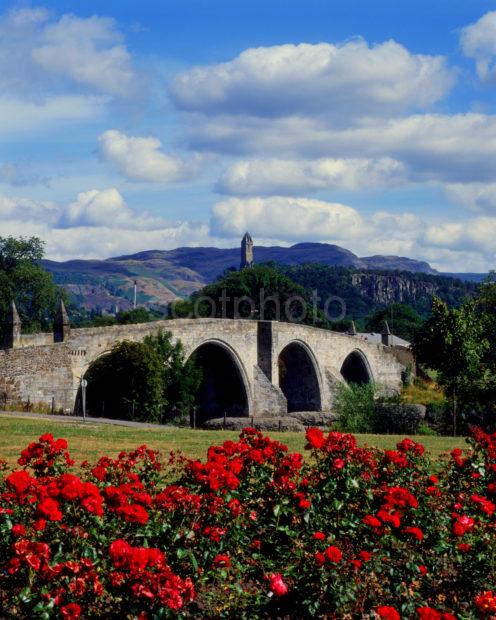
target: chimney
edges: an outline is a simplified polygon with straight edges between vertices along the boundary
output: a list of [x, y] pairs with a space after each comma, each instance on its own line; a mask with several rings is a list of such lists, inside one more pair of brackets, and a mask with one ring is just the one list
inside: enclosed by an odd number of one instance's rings
[[7, 349], [11, 349], [19, 346], [21, 337], [21, 321], [14, 301], [12, 301], [10, 307], [3, 325], [3, 348]]
[[385, 346], [393, 346], [393, 335], [392, 335], [387, 321], [384, 321], [384, 324], [383, 329], [381, 335], [382, 344]]
[[357, 334], [356, 325], [355, 327], [355, 323], [352, 319], [351, 324], [347, 332], [348, 335], [352, 336], [356, 336]]
[[54, 342], [63, 342], [67, 340], [70, 334], [70, 323], [63, 300], [61, 298], [54, 318], [53, 328], [54, 338]]

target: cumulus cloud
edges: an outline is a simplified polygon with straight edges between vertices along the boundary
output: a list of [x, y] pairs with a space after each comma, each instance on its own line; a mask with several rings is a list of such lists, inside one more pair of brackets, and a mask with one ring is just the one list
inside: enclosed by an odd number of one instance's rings
[[129, 95], [137, 78], [132, 65], [132, 60], [114, 20], [104, 17], [81, 18], [70, 14], [63, 15], [60, 19], [53, 19], [46, 10], [39, 8], [24, 8], [11, 11], [0, 17], [0, 89], [11, 95], [26, 95], [32, 98], [35, 93], [39, 96], [41, 92], [52, 93], [64, 87], [65, 80], [90, 90], [112, 95], [123, 96]]
[[162, 218], [139, 213], [129, 207], [116, 189], [110, 188], [103, 190], [92, 190], [78, 194], [75, 201], [67, 205], [32, 200], [24, 198], [0, 196], [0, 236], [18, 236], [20, 230], [26, 236], [36, 235], [45, 241], [47, 257], [56, 260], [66, 260], [76, 258], [102, 258], [156, 248], [161, 249], [170, 249], [183, 245], [194, 245], [211, 243], [208, 225], [204, 224], [184, 221], [172, 222]]
[[313, 160], [303, 159], [298, 160], [270, 159], [241, 160], [234, 163], [222, 174], [215, 188], [219, 193], [238, 195], [292, 195], [317, 191], [322, 189], [351, 191], [361, 189], [369, 189], [394, 185], [404, 180], [404, 165], [388, 157], [374, 160], [357, 158], [353, 159], [321, 158]]
[[212, 210], [211, 229], [214, 234], [219, 236], [236, 237], [249, 229], [251, 233], [260, 236], [291, 240], [312, 239], [327, 239], [346, 234], [361, 235], [365, 228], [361, 216], [352, 208], [341, 204], [303, 198], [272, 197], [268, 198], [252, 198], [246, 199], [232, 198], [217, 203]]
[[440, 222], [423, 219], [412, 213], [394, 213], [379, 211], [366, 217], [350, 206], [322, 201], [301, 198], [271, 197], [267, 198], [233, 198], [217, 203], [213, 209], [211, 221], [211, 234], [221, 237], [237, 239], [247, 228], [254, 236], [274, 239], [278, 243], [295, 242], [303, 239], [337, 244], [351, 250], [360, 256], [379, 254], [406, 256], [429, 261], [436, 268], [443, 271], [486, 271], [493, 265], [496, 258], [496, 217], [480, 217]]
[[453, 200], [475, 211], [479, 211], [488, 213], [492, 212], [496, 212], [496, 183], [469, 183], [465, 184], [459, 183], [445, 184], [444, 188], [448, 196]]
[[445, 247], [451, 250], [472, 250], [480, 253], [483, 252], [492, 257], [492, 265], [496, 256], [496, 217], [483, 216], [474, 218], [468, 221], [448, 222], [444, 222], [440, 224], [428, 226], [425, 237], [427, 243], [441, 247]]
[[463, 51], [466, 56], [475, 60], [476, 64], [476, 70], [479, 78], [484, 81], [496, 79], [496, 11], [492, 11], [487, 13], [474, 23], [462, 29], [460, 39], [461, 46]]
[[265, 119], [225, 117], [192, 125], [190, 129], [190, 144], [196, 149], [205, 149], [231, 155], [268, 156], [279, 157], [290, 153], [292, 159], [344, 158], [375, 159], [390, 158], [404, 166], [406, 174], [412, 181], [467, 182], [487, 182], [493, 179], [496, 166], [496, 116], [472, 113], [451, 115], [433, 114], [412, 115], [404, 118], [385, 119], [350, 127], [336, 128], [331, 126], [322, 119], [302, 118]]
[[123, 38], [113, 19], [102, 17], [79, 18], [73, 15], [63, 15], [59, 21], [46, 25], [40, 34], [39, 44], [32, 49], [31, 54], [33, 61], [45, 71], [63, 76], [83, 85], [114, 95], [128, 95], [132, 90], [135, 77], [130, 55], [123, 43]]
[[227, 114], [272, 117], [311, 115], [323, 115], [333, 118], [337, 122], [362, 116], [380, 117], [431, 106], [448, 92], [454, 80], [454, 74], [447, 68], [444, 57], [413, 54], [397, 42], [389, 41], [370, 47], [362, 38], [337, 45], [329, 43], [294, 45], [290, 44], [246, 50], [230, 62], [194, 68], [176, 76], [170, 87], [170, 94], [176, 106], [183, 110], [215, 115]]
[[171, 183], [189, 180], [198, 174], [200, 165], [200, 158], [196, 157], [186, 161], [178, 157], [164, 153], [161, 149], [161, 141], [154, 137], [130, 137], [116, 130], [108, 130], [99, 137], [100, 154], [103, 159], [114, 164], [120, 172], [130, 180], [157, 183]]

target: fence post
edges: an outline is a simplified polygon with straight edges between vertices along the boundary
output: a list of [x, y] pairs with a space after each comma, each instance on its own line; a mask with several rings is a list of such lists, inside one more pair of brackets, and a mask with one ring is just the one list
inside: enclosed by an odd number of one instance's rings
[[223, 429], [224, 431], [226, 428], [226, 420], [227, 414], [225, 410], [224, 412]]
[[281, 419], [279, 419], [278, 424], [278, 429], [280, 433], [281, 431]]

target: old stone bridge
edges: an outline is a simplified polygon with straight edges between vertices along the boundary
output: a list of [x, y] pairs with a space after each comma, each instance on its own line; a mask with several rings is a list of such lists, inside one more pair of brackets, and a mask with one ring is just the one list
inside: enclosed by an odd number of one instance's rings
[[147, 335], [157, 333], [160, 329], [170, 331], [174, 339], [182, 341], [187, 357], [194, 352], [205, 373], [200, 395], [199, 415], [206, 419], [225, 415], [263, 417], [279, 416], [295, 411], [331, 411], [337, 385], [344, 381], [364, 382], [373, 381], [383, 390], [398, 391], [401, 386], [402, 374], [411, 360], [409, 352], [401, 348], [368, 342], [355, 335], [343, 334], [292, 323], [235, 319], [175, 319], [135, 325], [122, 325], [99, 328], [71, 329], [61, 316], [53, 334], [21, 335], [15, 316], [0, 353], [0, 398], [11, 403], [44, 403], [71, 412], [76, 404], [80, 382], [91, 363], [110, 350], [115, 343], [125, 340], [140, 341]]

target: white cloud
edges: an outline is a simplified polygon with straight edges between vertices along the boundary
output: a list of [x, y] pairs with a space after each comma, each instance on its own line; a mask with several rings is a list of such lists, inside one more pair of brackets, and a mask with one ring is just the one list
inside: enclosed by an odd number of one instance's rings
[[[29, 223], [39, 223], [44, 222], [48, 225], [56, 225], [59, 215], [59, 209], [56, 203], [36, 201], [25, 198], [15, 198], [0, 196], [0, 229], [8, 221], [25, 221], [29, 226]], [[23, 226], [21, 225], [16, 233], [17, 237], [20, 233], [26, 234]]]
[[426, 233], [426, 241], [441, 247], [446, 247], [452, 250], [461, 249], [465, 250], [482, 251], [492, 254], [493, 258], [496, 257], [496, 217], [483, 216], [457, 222], [445, 222], [441, 224], [428, 227]]
[[269, 198], [251, 198], [247, 199], [231, 198], [217, 203], [213, 209], [211, 223], [212, 234], [220, 236], [237, 237], [249, 229], [253, 235], [290, 240], [315, 239], [327, 239], [339, 236], [344, 233], [353, 236], [363, 234], [364, 224], [360, 215], [352, 208], [341, 204], [303, 198], [271, 197]]
[[213, 209], [211, 223], [211, 234], [221, 237], [237, 239], [247, 229], [257, 238], [273, 239], [275, 243], [300, 241], [304, 240], [333, 243], [349, 249], [360, 256], [375, 254], [404, 256], [429, 261], [434, 268], [446, 271], [484, 271], [490, 269], [496, 260], [496, 217], [481, 217], [442, 221], [424, 220], [412, 213], [407, 212], [398, 214], [380, 211], [364, 217], [350, 206], [302, 198], [271, 197], [246, 199], [234, 198], [217, 203]]
[[0, 97], [0, 136], [10, 136], [50, 130], [68, 124], [96, 119], [102, 115], [107, 101], [106, 97], [96, 96], [62, 95], [58, 96], [52, 96], [31, 101], [10, 97]]
[[479, 211], [489, 213], [496, 212], [496, 182], [494, 183], [472, 183], [462, 184], [460, 183], [446, 184], [444, 188], [448, 196], [453, 200], [475, 211]]
[[83, 85], [111, 94], [125, 96], [131, 93], [135, 76], [132, 66], [131, 57], [123, 42], [123, 37], [117, 29], [113, 19], [102, 17], [79, 18], [73, 15], [63, 15], [59, 21], [46, 25], [41, 34], [39, 44], [33, 48], [31, 54], [35, 63], [47, 72], [61, 75]]
[[301, 159], [297, 160], [271, 159], [240, 160], [231, 165], [221, 176], [216, 186], [216, 192], [237, 195], [292, 195], [317, 191], [322, 189], [343, 190], [351, 191], [361, 189], [369, 189], [394, 185], [404, 180], [404, 167], [401, 163], [390, 158], [381, 158], [374, 160], [358, 158], [354, 159], [321, 158], [314, 160]]
[[484, 271], [492, 267], [496, 260], [496, 217], [476, 217], [457, 220], [423, 220], [414, 214], [379, 211], [366, 217], [350, 206], [310, 199], [281, 197], [248, 199], [232, 198], [218, 203], [214, 206], [210, 225], [185, 221], [171, 222], [161, 218], [139, 213], [127, 205], [124, 199], [115, 188], [80, 193], [72, 203], [65, 205], [19, 198], [0, 197], [0, 236], [36, 235], [45, 240], [48, 257], [57, 260], [102, 258], [152, 249], [171, 249], [176, 247], [202, 245], [221, 247], [235, 247], [247, 227], [255, 237], [256, 243], [268, 245], [286, 245], [304, 240], [334, 243], [363, 256], [374, 254], [392, 254], [426, 260], [435, 268], [446, 271]]
[[132, 58], [124, 43], [123, 37], [113, 19], [95, 16], [82, 18], [69, 14], [63, 15], [58, 19], [53, 19], [46, 10], [39, 8], [27, 8], [8, 12], [0, 16], [0, 91], [9, 96], [28, 98], [59, 95], [73, 85], [88, 91], [118, 96], [127, 96], [139, 90], [141, 85], [132, 64]]
[[341, 128], [332, 127], [323, 119], [301, 118], [266, 119], [225, 117], [203, 121], [198, 120], [190, 125], [190, 142], [192, 147], [233, 155], [242, 155], [298, 159], [336, 158], [371, 159], [390, 158], [404, 166], [406, 175], [413, 181], [464, 182], [487, 182], [495, 179], [496, 159], [496, 115], [469, 113], [452, 115], [430, 114], [414, 115], [403, 118], [387, 119]]
[[214, 115], [227, 114], [275, 117], [294, 115], [323, 115], [334, 118], [336, 122], [361, 116], [384, 116], [431, 106], [448, 92], [454, 80], [454, 74], [447, 68], [443, 57], [413, 54], [396, 42], [389, 41], [371, 47], [363, 40], [359, 39], [336, 45], [328, 43], [273, 46], [247, 49], [230, 62], [191, 69], [176, 76], [170, 88], [171, 98], [180, 109]]
[[492, 11], [487, 13], [474, 23], [462, 29], [460, 40], [463, 52], [466, 56], [475, 60], [477, 73], [480, 79], [484, 81], [491, 80], [496, 78], [496, 11]]
[[132, 180], [156, 183], [171, 183], [189, 180], [198, 174], [200, 165], [200, 158], [196, 157], [186, 161], [175, 156], [164, 153], [161, 149], [161, 141], [154, 137], [130, 137], [116, 130], [108, 130], [99, 137], [100, 153], [103, 159], [116, 165], [120, 173]]
[[67, 206], [21, 198], [0, 197], [0, 236], [19, 236], [20, 230], [24, 236], [36, 235], [46, 242], [46, 253], [48, 258], [55, 260], [102, 258], [152, 249], [170, 249], [183, 245], [195, 245], [212, 243], [207, 224], [183, 221], [171, 222], [161, 218], [138, 213], [129, 207], [116, 189], [110, 188], [105, 190], [92, 190], [78, 194], [77, 199]]

